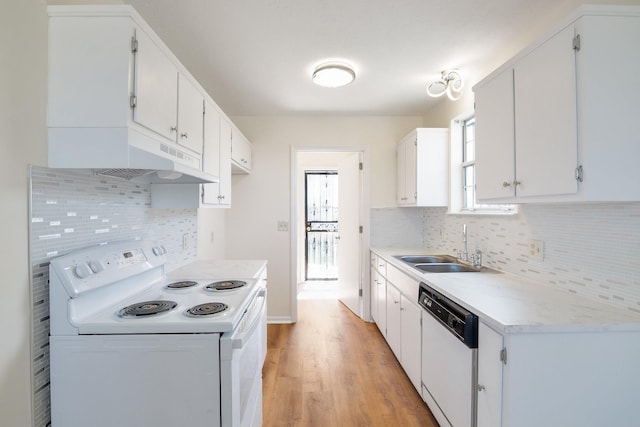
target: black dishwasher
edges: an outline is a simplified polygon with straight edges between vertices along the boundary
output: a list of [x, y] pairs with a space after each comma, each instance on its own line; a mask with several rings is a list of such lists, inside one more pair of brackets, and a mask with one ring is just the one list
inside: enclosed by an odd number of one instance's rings
[[433, 289], [424, 283], [420, 283], [419, 292], [419, 304], [448, 330], [469, 348], [478, 348], [478, 317], [461, 306]]

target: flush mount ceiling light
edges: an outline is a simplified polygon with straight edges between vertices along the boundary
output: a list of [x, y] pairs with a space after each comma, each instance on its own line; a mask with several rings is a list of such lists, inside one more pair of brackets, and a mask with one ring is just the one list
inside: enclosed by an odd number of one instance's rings
[[355, 72], [350, 66], [343, 63], [324, 63], [316, 67], [312, 75], [312, 81], [316, 84], [320, 86], [332, 88], [344, 86], [352, 82], [355, 78]]
[[460, 99], [462, 95], [464, 85], [462, 77], [456, 69], [442, 71], [441, 79], [432, 82], [428, 87], [426, 92], [433, 97], [440, 97], [446, 93], [448, 98], [454, 101]]

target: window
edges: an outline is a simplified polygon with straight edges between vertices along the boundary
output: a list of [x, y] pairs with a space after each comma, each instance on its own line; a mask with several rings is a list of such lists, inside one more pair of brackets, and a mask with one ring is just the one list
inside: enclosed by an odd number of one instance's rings
[[475, 118], [470, 116], [452, 121], [451, 130], [451, 164], [450, 213], [511, 214], [518, 212], [515, 205], [486, 204], [478, 203], [476, 199], [476, 182], [475, 178], [476, 162]]

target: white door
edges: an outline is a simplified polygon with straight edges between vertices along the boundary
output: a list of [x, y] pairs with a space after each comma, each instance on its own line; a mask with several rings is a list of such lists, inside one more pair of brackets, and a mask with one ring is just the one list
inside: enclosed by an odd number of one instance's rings
[[352, 153], [338, 163], [338, 204], [339, 208], [338, 227], [339, 232], [338, 251], [338, 278], [342, 289], [340, 301], [358, 316], [362, 317], [362, 305], [360, 273], [362, 269], [360, 221], [361, 184], [360, 153]]

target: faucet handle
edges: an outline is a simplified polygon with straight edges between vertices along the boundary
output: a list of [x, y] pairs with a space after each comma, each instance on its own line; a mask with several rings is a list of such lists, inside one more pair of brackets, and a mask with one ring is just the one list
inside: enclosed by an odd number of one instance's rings
[[475, 257], [477, 265], [476, 263], [477, 268], [478, 267], [481, 267], [482, 263], [482, 252], [480, 249], [476, 249], [476, 257]]

